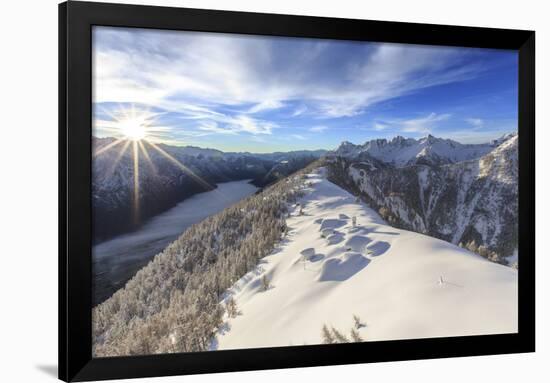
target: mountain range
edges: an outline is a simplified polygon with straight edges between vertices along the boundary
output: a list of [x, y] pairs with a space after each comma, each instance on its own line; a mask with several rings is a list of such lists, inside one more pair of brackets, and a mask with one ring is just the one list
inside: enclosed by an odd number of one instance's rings
[[368, 141], [361, 145], [355, 145], [345, 140], [332, 154], [337, 156], [349, 158], [356, 158], [360, 155], [365, 153], [383, 162], [392, 164], [397, 167], [403, 167], [409, 165], [419, 164], [434, 165], [449, 164], [472, 159], [479, 158], [488, 153], [501, 143], [511, 137], [511, 135], [506, 135], [498, 139], [486, 144], [462, 144], [454, 140], [439, 138], [429, 135], [421, 139], [405, 138], [399, 135], [391, 140], [381, 139], [376, 139]]
[[359, 146], [344, 141], [335, 151], [326, 154], [330, 180], [356, 194], [376, 209], [385, 220], [394, 226], [426, 234], [467, 248], [494, 261], [505, 263], [515, 262], [517, 250], [518, 194], [518, 135], [513, 133], [487, 144], [464, 145], [455, 141], [429, 136], [418, 140], [399, 137], [389, 140], [373, 140]]

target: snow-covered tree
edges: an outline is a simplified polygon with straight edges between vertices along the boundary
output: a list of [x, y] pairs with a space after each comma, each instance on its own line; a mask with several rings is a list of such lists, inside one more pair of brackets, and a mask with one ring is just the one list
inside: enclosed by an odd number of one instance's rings
[[232, 296], [230, 297], [229, 297], [226, 303], [226, 309], [229, 317], [231, 318], [235, 318], [238, 314], [238, 309], [237, 304], [234, 298]]
[[352, 328], [350, 332], [350, 334], [352, 342], [363, 342], [363, 340], [360, 335], [358, 331], [354, 328]]
[[322, 339], [323, 343], [327, 344], [331, 344], [336, 343], [336, 341], [331, 331], [327, 326], [325, 323], [322, 328]]
[[354, 314], [353, 317], [354, 325], [356, 329], [359, 329], [365, 325], [361, 322], [361, 321], [360, 317]]

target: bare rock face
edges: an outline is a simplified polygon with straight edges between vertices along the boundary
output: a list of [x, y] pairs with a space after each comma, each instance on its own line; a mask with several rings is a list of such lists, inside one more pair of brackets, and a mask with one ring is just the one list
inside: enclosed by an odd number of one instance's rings
[[[480, 157], [452, 162], [453, 155], [441, 151], [428, 157], [416, 156], [414, 161], [398, 165], [393, 161], [383, 161], [364, 150], [350, 156], [350, 143], [346, 145], [345, 155], [340, 155], [337, 149], [327, 159], [330, 180], [355, 193], [377, 210], [386, 221], [394, 226], [430, 235], [467, 248], [494, 261], [506, 264], [506, 257], [512, 256], [517, 247], [518, 213], [518, 134], [512, 134], [490, 144], [493, 150], [487, 151], [485, 145], [474, 150], [470, 147], [468, 156], [475, 151]], [[429, 138], [433, 142], [443, 141], [433, 137]], [[404, 139], [398, 142], [415, 142]]]

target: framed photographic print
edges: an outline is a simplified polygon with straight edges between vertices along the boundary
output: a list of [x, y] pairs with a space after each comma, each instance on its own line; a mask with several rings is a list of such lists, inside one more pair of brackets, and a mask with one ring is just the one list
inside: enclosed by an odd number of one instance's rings
[[534, 32], [528, 31], [97, 3], [71, 1], [59, 5], [59, 207], [59, 378], [76, 381], [523, 352], [534, 352]]

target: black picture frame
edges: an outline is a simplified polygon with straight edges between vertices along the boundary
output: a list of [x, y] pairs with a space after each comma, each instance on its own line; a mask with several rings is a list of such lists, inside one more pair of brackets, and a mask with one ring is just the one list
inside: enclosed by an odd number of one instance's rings
[[[497, 354], [535, 352], [535, 62], [535, 31], [530, 31], [313, 17], [177, 8], [68, 1], [59, 5], [59, 378], [66, 381], [79, 381], [268, 369]], [[519, 138], [519, 253], [523, 256], [519, 271], [518, 334], [510, 334], [386, 341], [331, 345], [299, 346], [194, 353], [100, 358], [92, 358], [91, 315], [92, 300], [91, 261], [91, 89], [91, 30], [94, 25], [201, 31], [279, 36], [287, 36], [504, 49], [516, 50], [519, 54], [518, 122]]]

